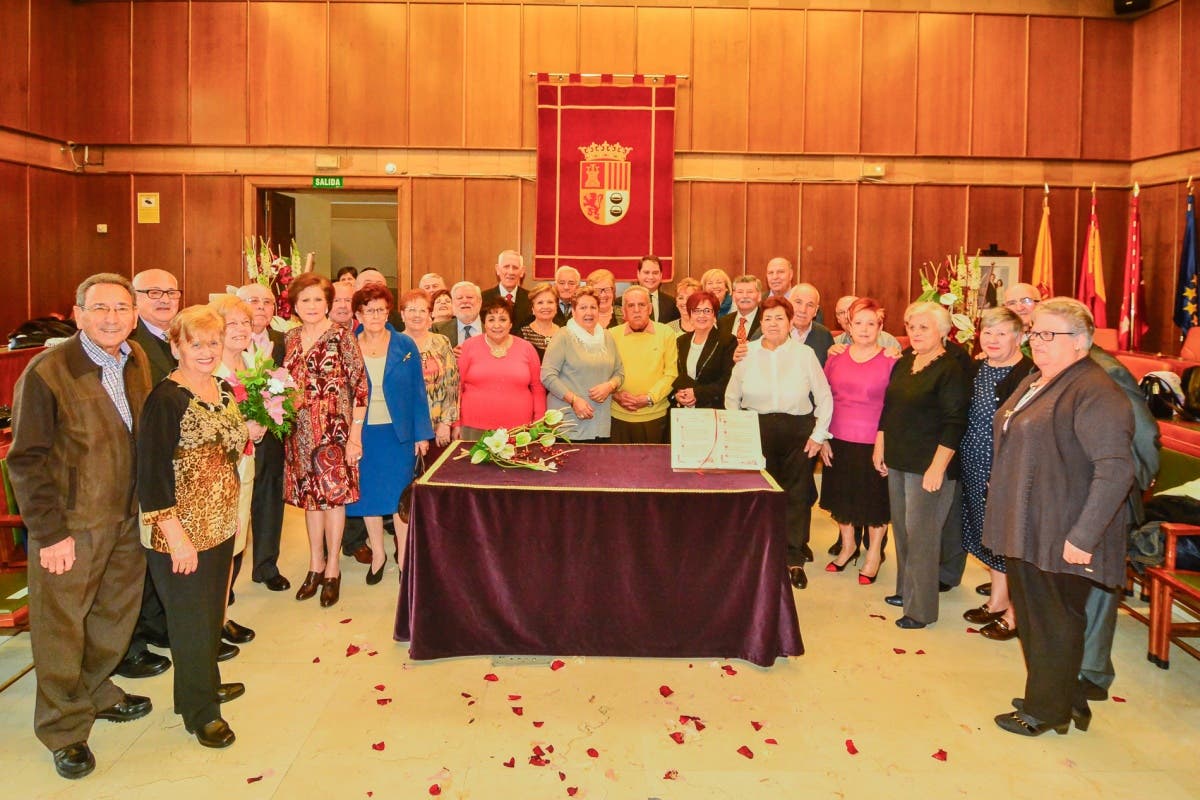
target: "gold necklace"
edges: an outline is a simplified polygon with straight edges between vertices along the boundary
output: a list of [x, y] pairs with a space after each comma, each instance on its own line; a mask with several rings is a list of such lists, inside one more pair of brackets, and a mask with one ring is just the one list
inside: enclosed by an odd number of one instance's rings
[[501, 345], [497, 346], [492, 343], [485, 335], [485, 340], [493, 357], [498, 358], [503, 358], [511, 347], [512, 339], [510, 334]]

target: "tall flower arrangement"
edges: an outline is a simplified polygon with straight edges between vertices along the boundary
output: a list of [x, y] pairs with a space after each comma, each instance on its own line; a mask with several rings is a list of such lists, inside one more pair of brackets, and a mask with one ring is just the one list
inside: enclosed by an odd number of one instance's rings
[[982, 271], [980, 267], [978, 251], [969, 261], [965, 255], [965, 249], [961, 247], [956, 257], [948, 254], [940, 264], [932, 262], [925, 264], [920, 275], [922, 293], [917, 300], [938, 302], [949, 311], [953, 327], [952, 334], [955, 339], [970, 351], [976, 338], [976, 330], [980, 315], [979, 298]]
[[293, 313], [287, 295], [288, 287], [295, 276], [312, 270], [314, 261], [314, 253], [303, 255], [295, 240], [291, 241], [289, 256], [284, 258], [281, 245], [278, 255], [272, 251], [270, 243], [260, 236], [257, 247], [252, 237], [245, 240], [244, 259], [247, 273], [251, 281], [257, 282], [271, 290], [276, 299], [277, 317], [273, 327], [280, 327], [281, 322], [285, 328]]

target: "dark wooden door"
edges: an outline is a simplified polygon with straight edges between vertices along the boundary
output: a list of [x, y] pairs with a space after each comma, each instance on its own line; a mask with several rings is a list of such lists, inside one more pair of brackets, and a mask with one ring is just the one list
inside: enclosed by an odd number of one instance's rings
[[290, 253], [291, 242], [296, 237], [296, 220], [295, 199], [281, 192], [270, 190], [262, 190], [260, 207], [262, 211], [260, 234], [267, 237], [273, 251], [287, 257]]

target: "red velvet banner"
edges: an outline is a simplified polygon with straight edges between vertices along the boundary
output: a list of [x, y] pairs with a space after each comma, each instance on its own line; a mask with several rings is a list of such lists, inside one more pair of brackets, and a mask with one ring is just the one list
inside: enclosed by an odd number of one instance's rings
[[574, 76], [571, 83], [546, 83], [540, 75], [538, 90], [538, 151], [535, 277], [551, 280], [557, 267], [570, 264], [584, 276], [601, 267], [611, 270], [618, 280], [634, 280], [641, 255], [652, 254], [660, 256], [664, 280], [670, 280], [673, 272], [673, 172], [675, 87], [671, 77], [662, 85], [645, 85], [637, 78], [630, 86], [580, 84]]

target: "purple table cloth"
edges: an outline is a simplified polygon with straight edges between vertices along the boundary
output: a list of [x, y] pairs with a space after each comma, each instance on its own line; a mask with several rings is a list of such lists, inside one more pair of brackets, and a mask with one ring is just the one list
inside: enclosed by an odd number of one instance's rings
[[743, 659], [767, 667], [778, 657], [804, 653], [786, 565], [785, 498], [765, 473], [672, 473], [668, 445], [578, 445], [557, 474], [504, 469], [453, 458], [469, 446], [457, 442], [414, 486], [412, 516], [395, 628], [396, 641], [410, 641], [410, 656], [415, 660], [474, 655], [583, 655]]

